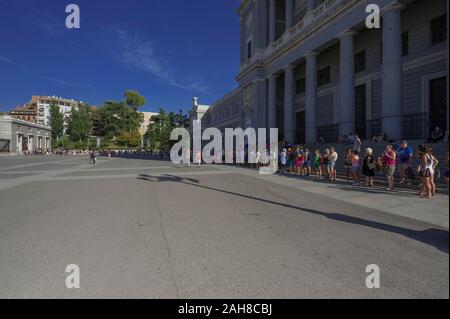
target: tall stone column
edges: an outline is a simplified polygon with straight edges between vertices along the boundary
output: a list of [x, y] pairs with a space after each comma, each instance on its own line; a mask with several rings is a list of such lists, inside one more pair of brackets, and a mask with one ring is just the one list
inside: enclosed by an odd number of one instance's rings
[[294, 65], [291, 64], [285, 67], [285, 80], [284, 109], [284, 134], [286, 141], [293, 142], [295, 138], [295, 125], [294, 102]]
[[269, 43], [273, 43], [276, 39], [276, 4], [275, 0], [269, 0]]
[[[354, 75], [355, 71], [354, 66], [354, 37], [357, 33], [352, 30], [346, 30], [339, 36], [340, 42], [340, 87], [339, 110], [339, 116], [340, 120], [339, 129], [340, 134], [350, 136], [348, 135], [355, 130], [355, 79]], [[359, 131], [354, 133], [360, 133]]]
[[306, 65], [305, 102], [305, 139], [308, 144], [317, 142], [317, 56], [318, 54], [313, 51], [308, 53], [305, 57], [306, 61]]
[[268, 128], [276, 128], [278, 127], [277, 118], [277, 103], [276, 88], [277, 78], [275, 75], [271, 75], [268, 79]]
[[402, 56], [401, 25], [401, 11], [405, 6], [401, 4], [393, 4], [384, 10], [383, 14], [382, 43], [382, 126], [387, 135], [388, 139], [393, 139], [397, 140], [402, 138], [403, 131], [402, 124]]
[[293, 27], [293, 7], [294, 5], [293, 0], [285, 0], [285, 16], [286, 21], [285, 25], [286, 27], [286, 31]]
[[253, 126], [255, 129], [262, 128], [266, 128], [268, 125], [268, 120], [267, 115], [268, 117], [267, 104], [268, 106], [267, 97], [267, 82], [265, 78], [258, 78], [254, 83], [254, 117]]

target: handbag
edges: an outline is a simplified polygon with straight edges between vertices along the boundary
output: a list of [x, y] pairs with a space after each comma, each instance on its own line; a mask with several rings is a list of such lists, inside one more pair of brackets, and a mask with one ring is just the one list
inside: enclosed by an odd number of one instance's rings
[[369, 169], [369, 170], [373, 170], [377, 167], [376, 163], [372, 161], [373, 162], [369, 162], [367, 165]]

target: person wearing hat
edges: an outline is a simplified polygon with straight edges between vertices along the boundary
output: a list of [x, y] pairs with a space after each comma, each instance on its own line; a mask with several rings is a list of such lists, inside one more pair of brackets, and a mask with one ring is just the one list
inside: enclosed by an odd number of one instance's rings
[[411, 169], [411, 166], [413, 158], [413, 152], [412, 148], [408, 146], [408, 142], [406, 140], [402, 140], [400, 146], [397, 152], [398, 164], [399, 171], [400, 175], [400, 183], [402, 184], [406, 184], [410, 183], [408, 180], [408, 176], [407, 171]]

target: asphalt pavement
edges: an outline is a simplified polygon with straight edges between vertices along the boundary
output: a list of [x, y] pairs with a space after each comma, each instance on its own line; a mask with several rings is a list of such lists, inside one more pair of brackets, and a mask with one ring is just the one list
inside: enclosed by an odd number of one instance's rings
[[[298, 180], [277, 176], [260, 176], [254, 171], [224, 166], [181, 167], [156, 159], [101, 158], [96, 166], [89, 164], [88, 157], [0, 157], [0, 298], [449, 298], [448, 227], [414, 217], [416, 201], [410, 198], [408, 208], [398, 214], [382, 205], [376, 206], [327, 194], [319, 182]], [[66, 265], [77, 264], [80, 270], [80, 289], [66, 288]], [[380, 270], [380, 289], [366, 288], [366, 266], [376, 264]], [[448, 196], [438, 198], [435, 204], [440, 209], [448, 211]], [[340, 190], [353, 199], [369, 194], [349, 189]], [[391, 194], [401, 200], [405, 194]]]

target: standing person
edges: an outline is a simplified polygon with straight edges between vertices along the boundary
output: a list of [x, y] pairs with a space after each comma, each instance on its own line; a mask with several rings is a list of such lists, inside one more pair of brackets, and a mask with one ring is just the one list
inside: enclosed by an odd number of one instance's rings
[[344, 158], [344, 167], [346, 171], [347, 181], [348, 182], [350, 182], [350, 177], [352, 165], [352, 161], [353, 153], [351, 148], [348, 148], [345, 153]]
[[327, 177], [325, 178], [330, 179], [331, 173], [330, 175], [329, 162], [330, 155], [330, 151], [327, 147], [327, 149], [325, 149], [324, 154], [322, 157], [322, 172], [325, 168], [326, 176]]
[[432, 168], [433, 166], [432, 175], [430, 178], [431, 194], [433, 196], [435, 196], [436, 192], [436, 187], [435, 180], [437, 173], [439, 173], [437, 165], [438, 167], [439, 162], [434, 155], [433, 152], [432, 147], [428, 148], [428, 153], [431, 158], [432, 164], [433, 162]]
[[294, 150], [291, 148], [289, 148], [288, 151], [288, 157], [289, 173], [294, 173], [296, 168], [295, 166], [295, 162], [296, 158]]
[[428, 153], [428, 149], [422, 145], [418, 147], [418, 155], [420, 162], [420, 164], [417, 170], [421, 178], [421, 191], [417, 194], [421, 197], [426, 197], [431, 200], [432, 197], [432, 187], [430, 181], [431, 176], [434, 174], [433, 169], [433, 162], [432, 157]]
[[199, 150], [196, 154], [196, 161], [198, 165], [197, 166], [199, 169], [201, 166], [202, 156], [200, 151]]
[[351, 169], [353, 177], [354, 182], [353, 185], [355, 186], [359, 186], [360, 184], [360, 177], [359, 173], [361, 162], [360, 164], [360, 159], [359, 152], [356, 150], [353, 151], [352, 162], [352, 169]]
[[372, 187], [374, 186], [374, 180], [376, 164], [376, 160], [374, 158], [373, 154], [373, 150], [370, 148], [366, 148], [365, 152], [366, 154], [363, 163], [362, 172], [364, 176], [365, 174], [366, 180], [365, 186]]
[[407, 171], [411, 169], [411, 165], [413, 158], [413, 152], [412, 148], [408, 146], [408, 142], [404, 140], [404, 141], [401, 142], [399, 149], [397, 153], [398, 162], [398, 166], [400, 175], [400, 183], [403, 184], [409, 184], [408, 178]]
[[91, 151], [89, 155], [90, 155], [90, 161], [93, 162], [91, 163], [95, 165], [97, 162], [96, 156], [94, 151]]
[[305, 160], [304, 167], [305, 165], [306, 175], [309, 176], [311, 175], [312, 157], [313, 158], [312, 154], [308, 147], [305, 147]]
[[287, 161], [287, 151], [284, 147], [280, 155], [280, 171], [282, 175], [284, 173]]
[[383, 160], [384, 172], [386, 176], [388, 184], [388, 187], [385, 189], [388, 191], [392, 190], [394, 187], [394, 176], [396, 164], [396, 159], [397, 157], [392, 144], [388, 144], [385, 151], [383, 155]]
[[359, 134], [355, 134], [354, 137], [353, 147], [353, 151], [357, 151], [359, 155], [361, 152], [361, 148], [362, 142], [359, 136], [357, 135]]
[[331, 177], [330, 180], [332, 181], [336, 181], [336, 170], [335, 166], [338, 159], [338, 154], [333, 146], [330, 149], [330, 154], [329, 161], [328, 163]]
[[302, 153], [298, 153], [295, 159], [295, 166], [296, 174], [299, 175], [303, 175], [302, 169], [303, 165], [303, 157]]
[[322, 179], [322, 175], [321, 158], [322, 157], [320, 151], [320, 150], [317, 149], [314, 154], [313, 163], [313, 165], [316, 171], [316, 178], [318, 179]]

